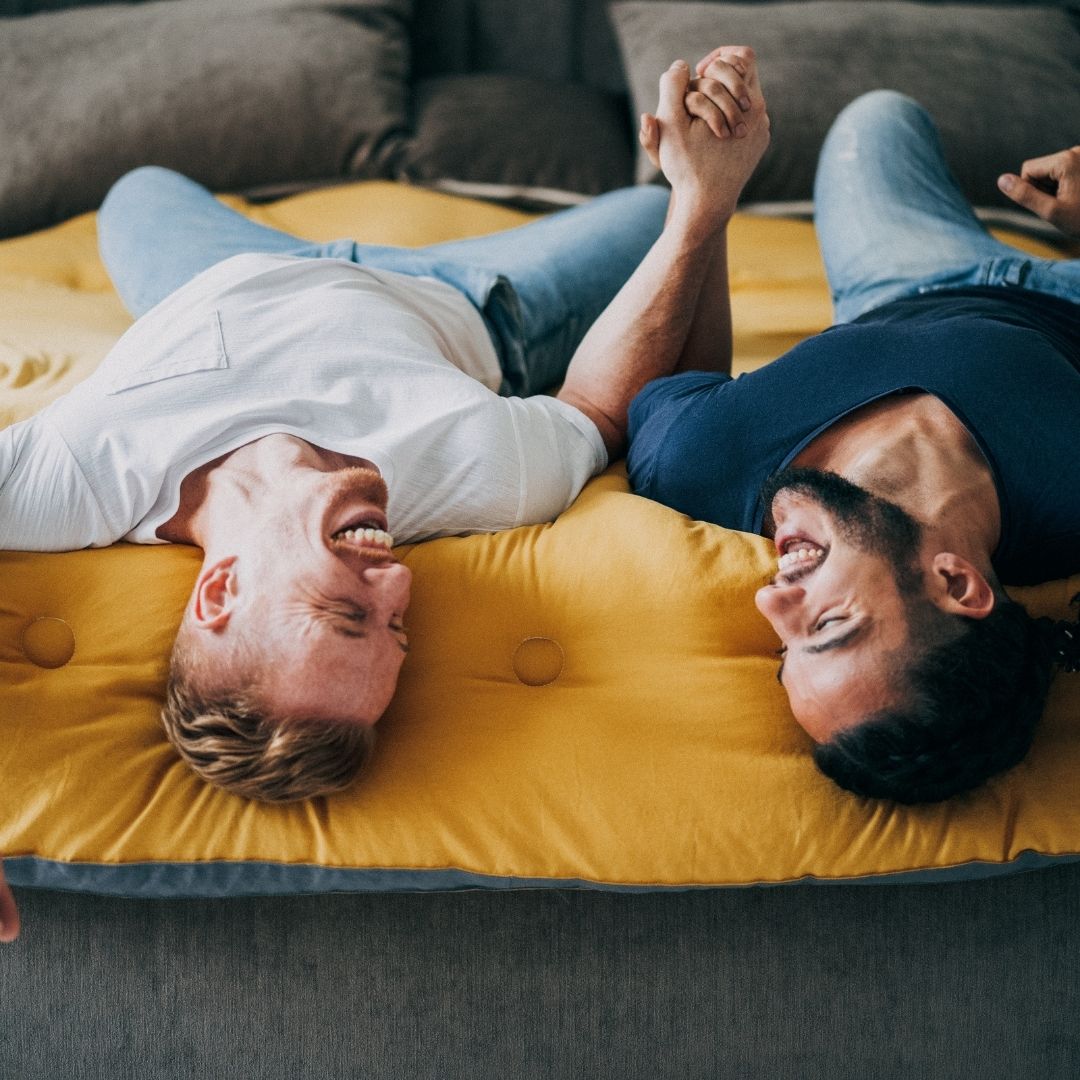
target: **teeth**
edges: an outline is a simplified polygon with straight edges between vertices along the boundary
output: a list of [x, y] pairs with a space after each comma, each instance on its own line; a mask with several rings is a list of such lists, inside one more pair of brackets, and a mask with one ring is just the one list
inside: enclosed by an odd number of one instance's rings
[[393, 536], [381, 529], [371, 528], [361, 528], [359, 529], [346, 529], [333, 534], [333, 540], [343, 540], [358, 545], [364, 545], [369, 546], [374, 545], [384, 547], [388, 549], [393, 546]]
[[785, 570], [801, 564], [819, 561], [825, 554], [824, 550], [819, 548], [808, 548], [803, 547], [788, 551], [779, 558], [778, 563], [779, 570]]

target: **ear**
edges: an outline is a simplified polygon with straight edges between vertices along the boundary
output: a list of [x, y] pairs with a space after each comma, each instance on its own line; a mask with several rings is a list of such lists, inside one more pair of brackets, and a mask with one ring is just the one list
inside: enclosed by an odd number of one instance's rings
[[968, 560], [951, 552], [941, 552], [933, 557], [930, 587], [930, 598], [942, 611], [976, 619], [985, 618], [993, 611], [996, 599], [990, 581]]
[[198, 628], [217, 631], [225, 629], [237, 602], [239, 588], [235, 565], [238, 556], [228, 556], [202, 568], [194, 588], [192, 603], [193, 622]]

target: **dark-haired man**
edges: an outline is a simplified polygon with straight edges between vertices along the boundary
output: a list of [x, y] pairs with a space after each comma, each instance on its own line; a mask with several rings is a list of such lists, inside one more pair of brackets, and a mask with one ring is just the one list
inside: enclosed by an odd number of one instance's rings
[[[815, 190], [817, 228], [838, 323], [751, 375], [730, 379], [722, 347], [712, 368], [661, 379], [642, 390], [630, 409], [629, 473], [635, 490], [697, 518], [774, 538], [778, 571], [756, 602], [783, 642], [780, 675], [796, 718], [818, 744], [815, 757], [822, 769], [851, 791], [908, 802], [935, 801], [970, 788], [1021, 759], [1030, 743], [1055, 662], [1069, 666], [1076, 625], [1032, 620], [1003, 594], [1000, 583], [1022, 584], [1059, 578], [1080, 570], [1080, 488], [1073, 469], [1080, 443], [1080, 260], [1035, 260], [993, 239], [978, 221], [947, 170], [932, 120], [914, 100], [880, 90], [854, 101], [836, 120], [822, 149]], [[1001, 190], [1067, 232], [1080, 235], [1080, 147], [1023, 164], [1022, 175], [1001, 177]], [[663, 125], [646, 115], [640, 140], [653, 157], [663, 148]]]

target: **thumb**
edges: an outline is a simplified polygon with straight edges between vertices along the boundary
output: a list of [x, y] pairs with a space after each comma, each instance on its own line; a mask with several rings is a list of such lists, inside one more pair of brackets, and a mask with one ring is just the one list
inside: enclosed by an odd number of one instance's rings
[[665, 71], [660, 80], [660, 92], [657, 116], [662, 120], [670, 122], [687, 116], [683, 102], [689, 86], [690, 72], [686, 62], [678, 59]]
[[1045, 220], [1049, 220], [1057, 205], [1056, 199], [1017, 175], [1007, 173], [998, 177], [997, 186], [1011, 200], [1033, 212]]
[[641, 124], [639, 132], [639, 141], [653, 167], [659, 169], [660, 165], [659, 154], [659, 128], [655, 117], [645, 112], [641, 118]]

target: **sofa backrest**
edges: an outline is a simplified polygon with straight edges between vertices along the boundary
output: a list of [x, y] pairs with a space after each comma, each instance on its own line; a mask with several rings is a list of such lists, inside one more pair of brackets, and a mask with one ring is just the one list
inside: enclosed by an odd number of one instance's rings
[[[621, 94], [626, 90], [625, 76], [606, 9], [608, 0], [415, 0], [413, 69], [417, 77], [474, 72], [495, 72], [577, 82]], [[0, 17], [95, 4], [102, 0], [0, 0]], [[1078, 7], [1078, 0], [987, 0], [963, 0], [968, 3], [1003, 3], [1014, 6]], [[957, 2], [953, 0], [923, 0], [928, 3]], [[766, 4], [774, 0], [742, 0]], [[111, 0], [115, 2], [137, 2], [141, 0]]]
[[527, 75], [542, 78], [570, 80], [621, 92], [626, 87], [604, 0], [545, 0], [535, 3], [506, 0], [416, 0], [414, 23], [414, 68], [420, 76], [478, 71]]
[[[567, 80], [618, 93], [626, 92], [626, 81], [607, 8], [608, 0], [415, 0], [413, 71], [421, 77], [469, 72], [494, 72]], [[1080, 8], [1080, 0], [959, 0], [965, 3]], [[745, 3], [769, 4], [774, 0], [741, 0]], [[927, 3], [954, 3], [958, 0], [923, 0]]]

